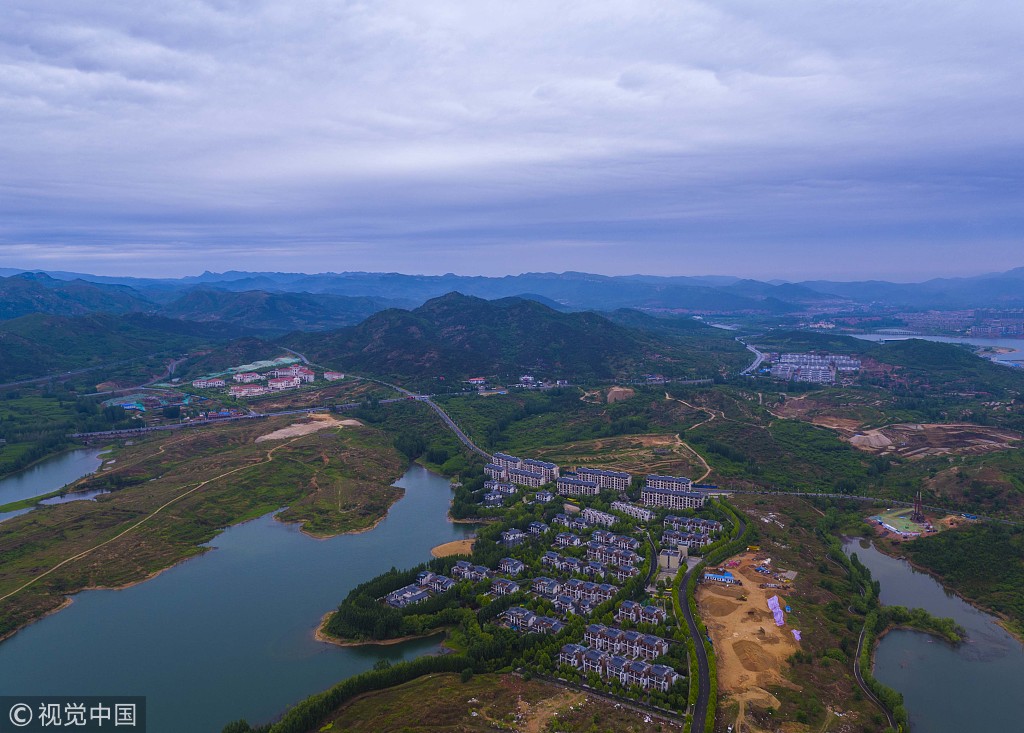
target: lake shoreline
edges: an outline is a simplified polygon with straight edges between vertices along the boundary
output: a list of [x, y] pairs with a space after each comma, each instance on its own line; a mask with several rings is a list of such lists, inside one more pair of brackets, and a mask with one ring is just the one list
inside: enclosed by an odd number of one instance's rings
[[[926, 567], [919, 565], [905, 555], [898, 555], [888, 551], [889, 549], [871, 541], [872, 546], [881, 553], [893, 559], [903, 561], [916, 571], [927, 575], [937, 582], [946, 592], [952, 594], [976, 610], [992, 616], [1000, 627], [1024, 646], [1024, 632], [1014, 628], [1009, 618], [1001, 612], [965, 596], [955, 588], [949, 585], [943, 577]], [[930, 633], [925, 631], [911, 628], [922, 633]], [[850, 538], [854, 539], [870, 539], [868, 538]]]
[[337, 609], [326, 612], [322, 617], [313, 635], [316, 641], [340, 647], [390, 646], [412, 641], [428, 639], [445, 633], [446, 629], [442, 628], [420, 635], [412, 635], [383, 640], [347, 640], [332, 636], [326, 633], [325, 628], [329, 618], [335, 613]]
[[330, 533], [315, 533], [305, 529], [306, 519], [289, 520], [280, 518], [279, 513], [288, 507], [281, 507], [275, 510], [274, 519], [285, 525], [295, 525], [303, 535], [315, 540], [329, 540], [341, 536], [362, 534], [373, 530], [389, 516], [393, 507], [406, 496], [406, 490], [399, 486], [403, 492], [390, 503], [383, 513], [370, 524], [365, 527]]

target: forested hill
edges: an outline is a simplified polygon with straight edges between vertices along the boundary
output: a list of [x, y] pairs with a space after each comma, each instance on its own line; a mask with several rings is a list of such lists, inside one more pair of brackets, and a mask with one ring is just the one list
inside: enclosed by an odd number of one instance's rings
[[58, 372], [76, 370], [152, 354], [186, 350], [200, 344], [223, 342], [237, 335], [237, 329], [219, 324], [200, 324], [136, 313], [121, 315], [94, 314], [78, 317], [67, 317], [37, 313], [0, 323], [0, 382], [37, 377]]
[[[474, 376], [493, 376], [505, 379], [529, 372], [539, 377], [564, 378], [575, 381], [636, 377], [651, 371], [673, 376], [715, 376], [724, 366], [743, 361], [742, 346], [709, 332], [706, 339], [692, 334], [659, 336], [650, 331], [619, 325], [596, 313], [561, 313], [533, 300], [511, 298], [489, 301], [453, 292], [433, 299], [412, 311], [392, 309], [375, 314], [357, 326], [323, 334], [294, 334], [281, 341], [312, 359], [354, 371], [409, 378], [458, 380]], [[705, 348], [694, 348], [699, 341]]]

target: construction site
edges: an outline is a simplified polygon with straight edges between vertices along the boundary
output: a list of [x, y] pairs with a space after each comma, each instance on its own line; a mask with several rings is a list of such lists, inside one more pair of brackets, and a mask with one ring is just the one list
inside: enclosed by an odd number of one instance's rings
[[798, 689], [785, 675], [789, 657], [801, 648], [793, 627], [785, 623], [779, 627], [771, 606], [777, 604], [782, 618], [786, 619], [787, 597], [797, 573], [772, 567], [772, 559], [761, 553], [749, 551], [731, 559], [721, 568], [740, 581], [740, 585], [723, 585], [703, 582], [697, 589], [697, 602], [715, 649], [719, 691], [725, 698], [738, 706], [737, 716], [733, 722], [734, 730], [759, 733], [763, 730], [746, 716], [751, 706], [759, 709], [778, 708], [781, 703], [768, 689], [775, 687]]
[[1009, 449], [1022, 438], [1020, 434], [1004, 429], [964, 424], [934, 424], [904, 423], [856, 432], [852, 434], [843, 435], [852, 445], [864, 451], [913, 459], [942, 455], [974, 455]]

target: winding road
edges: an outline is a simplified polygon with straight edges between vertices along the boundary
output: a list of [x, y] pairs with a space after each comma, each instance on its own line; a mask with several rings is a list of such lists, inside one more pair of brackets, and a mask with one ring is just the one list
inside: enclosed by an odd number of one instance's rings
[[[701, 633], [691, 610], [688, 595], [680, 599], [680, 605], [694, 644], [697, 662], [698, 695], [693, 707], [692, 716], [691, 731], [695, 733], [705, 730], [707, 716], [710, 699], [710, 672], [707, 651], [704, 645], [705, 638]], [[700, 565], [688, 568], [679, 587], [685, 592], [689, 585], [690, 578]], [[742, 536], [746, 528], [746, 523], [740, 515], [737, 536]]]
[[741, 373], [741, 375], [747, 375], [751, 374], [757, 370], [765, 359], [765, 355], [754, 347], [743, 341], [740, 337], [736, 337], [736, 339], [739, 343], [743, 344], [746, 349], [755, 355], [754, 361], [745, 369]]

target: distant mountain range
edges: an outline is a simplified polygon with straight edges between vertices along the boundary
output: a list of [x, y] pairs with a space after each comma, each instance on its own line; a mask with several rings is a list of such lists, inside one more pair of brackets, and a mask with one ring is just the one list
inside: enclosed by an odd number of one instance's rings
[[259, 272], [210, 273], [178, 279], [119, 278], [67, 272], [34, 272], [0, 269], [0, 310], [0, 321], [34, 313], [71, 316], [98, 313], [140, 312], [187, 320], [228, 323], [255, 333], [269, 334], [300, 330], [327, 330], [358, 323], [369, 315], [393, 307], [412, 308], [451, 291], [490, 300], [519, 296], [563, 311], [596, 310], [606, 312], [626, 308], [657, 312], [715, 315], [781, 316], [879, 306], [911, 309], [1024, 308], [1024, 267], [977, 277], [936, 279], [920, 283], [810, 281], [798, 283], [719, 277], [604, 276], [578, 272], [526, 274], [502, 277], [434, 276], [358, 272], [314, 274]]

